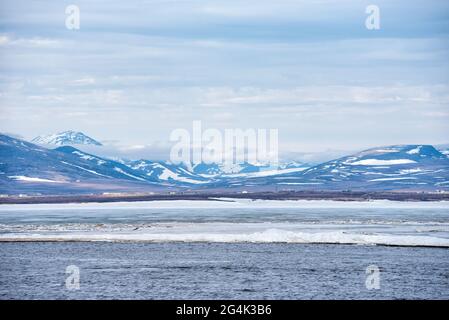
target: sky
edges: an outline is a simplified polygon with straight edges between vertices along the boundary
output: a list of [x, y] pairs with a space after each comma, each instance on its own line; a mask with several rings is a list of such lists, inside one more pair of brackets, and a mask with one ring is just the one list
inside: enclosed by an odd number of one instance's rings
[[[191, 130], [193, 120], [201, 120], [203, 128], [278, 129], [280, 156], [309, 158], [316, 154], [334, 154], [393, 144], [449, 144], [449, 2], [437, 0], [422, 1], [412, 0], [382, 1], [218, 0], [90, 1], [60, 1], [0, 0], [0, 131], [28, 139], [65, 130], [77, 130], [120, 150], [149, 158], [168, 158], [169, 135], [176, 128]], [[380, 11], [380, 30], [366, 29], [366, 6], [376, 4]], [[80, 29], [66, 29], [66, 7], [72, 4], [80, 8]]]

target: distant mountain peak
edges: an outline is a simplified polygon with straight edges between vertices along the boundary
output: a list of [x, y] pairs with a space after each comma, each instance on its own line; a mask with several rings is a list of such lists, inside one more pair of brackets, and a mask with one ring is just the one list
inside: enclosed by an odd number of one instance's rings
[[383, 147], [369, 149], [361, 152], [356, 156], [372, 156], [383, 157], [394, 158], [398, 156], [402, 156], [408, 158], [444, 158], [441, 152], [436, 149], [431, 145], [394, 145]]
[[99, 146], [103, 145], [99, 142], [79, 131], [67, 130], [59, 133], [35, 137], [31, 142], [38, 144], [63, 146], [64, 145], [94, 145]]

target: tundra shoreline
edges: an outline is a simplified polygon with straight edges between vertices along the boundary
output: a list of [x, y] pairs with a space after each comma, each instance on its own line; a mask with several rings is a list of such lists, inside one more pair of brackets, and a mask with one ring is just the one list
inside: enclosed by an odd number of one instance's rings
[[198, 193], [185, 193], [169, 194], [165, 193], [153, 194], [114, 194], [62, 195], [20, 196], [9, 196], [0, 198], [0, 204], [53, 204], [76, 203], [98, 203], [121, 202], [159, 201], [182, 200], [189, 200], [228, 201], [220, 198], [235, 199], [268, 200], [321, 200], [344, 201], [359, 201], [382, 200], [412, 202], [449, 201], [449, 193], [409, 192], [380, 192], [336, 191], [291, 191], [287, 192], [276, 192], [232, 193], [221, 192], [217, 193], [210, 192]]

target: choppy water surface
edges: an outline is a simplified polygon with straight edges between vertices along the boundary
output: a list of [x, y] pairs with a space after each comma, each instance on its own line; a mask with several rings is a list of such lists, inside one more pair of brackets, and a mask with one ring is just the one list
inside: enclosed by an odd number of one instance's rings
[[[232, 299], [449, 299], [449, 251], [442, 248], [424, 248], [317, 244], [215, 243], [138, 243], [50, 242], [46, 243], [32, 242], [28, 243], [4, 243], [0, 245], [0, 299], [7, 299]], [[72, 291], [66, 288], [65, 281], [68, 276], [65, 272], [68, 265], [76, 265], [80, 271], [80, 289]], [[366, 267], [375, 264], [380, 270], [380, 289], [367, 290], [366, 284]]]

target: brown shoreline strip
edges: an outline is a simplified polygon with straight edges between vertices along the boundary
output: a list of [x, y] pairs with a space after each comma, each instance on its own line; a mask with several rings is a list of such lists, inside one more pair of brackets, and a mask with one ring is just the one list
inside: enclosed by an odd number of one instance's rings
[[449, 193], [402, 192], [369, 192], [347, 191], [291, 191], [289, 192], [265, 192], [243, 193], [227, 193], [223, 192], [205, 193], [147, 194], [129, 194], [107, 195], [100, 194], [78, 195], [53, 195], [31, 196], [12, 196], [0, 198], [0, 204], [45, 204], [86, 203], [133, 202], [148, 201], [197, 200], [222, 201], [216, 198], [248, 199], [257, 200], [319, 200], [352, 201], [387, 200], [398, 201], [415, 201], [419, 202], [432, 201], [449, 201]]

